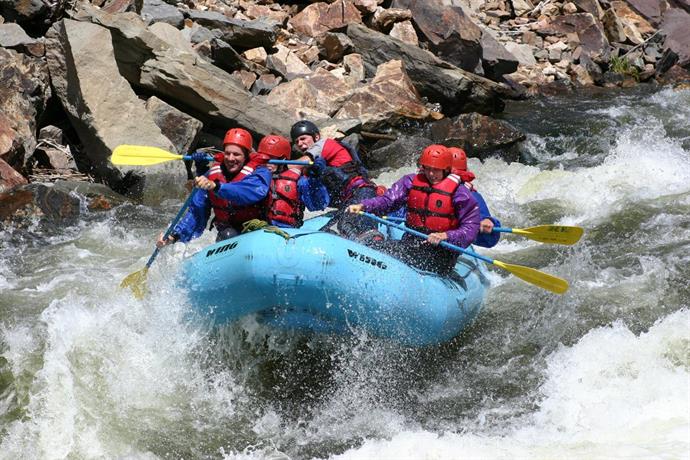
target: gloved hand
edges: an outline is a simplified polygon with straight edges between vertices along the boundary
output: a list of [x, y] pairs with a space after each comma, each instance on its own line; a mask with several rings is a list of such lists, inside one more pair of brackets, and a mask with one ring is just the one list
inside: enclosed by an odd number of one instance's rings
[[190, 155], [191, 160], [198, 162], [204, 161], [206, 162], [211, 161], [211, 155], [208, 153], [204, 151], [196, 151]]
[[311, 177], [317, 178], [321, 176], [325, 171], [327, 167], [327, 163], [323, 157], [317, 157], [313, 162], [313, 163], [310, 167], [309, 165], [308, 174]]
[[209, 169], [208, 165], [210, 160], [210, 154], [204, 151], [196, 151], [190, 155], [191, 158], [194, 162], [197, 176], [204, 175]]

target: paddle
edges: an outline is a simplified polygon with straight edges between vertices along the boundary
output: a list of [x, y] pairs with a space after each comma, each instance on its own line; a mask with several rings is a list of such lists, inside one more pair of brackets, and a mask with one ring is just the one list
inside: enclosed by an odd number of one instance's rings
[[[193, 158], [189, 155], [178, 155], [157, 147], [133, 145], [120, 145], [113, 150], [110, 160], [114, 165], [143, 166], [148, 166], [174, 160], [192, 160]], [[274, 164], [300, 165], [307, 166], [313, 164], [308, 161], [286, 160], [269, 160], [269, 163]], [[207, 158], [208, 161], [213, 161], [214, 157], [210, 155]]]
[[[458, 246], [443, 241], [439, 244], [446, 248], [484, 261], [497, 266], [506, 270], [523, 280], [534, 285], [558, 294], [564, 294], [568, 289], [568, 282], [565, 280], [529, 267], [502, 262], [476, 253], [472, 251], [464, 249]], [[392, 222], [369, 213], [361, 211], [360, 213], [376, 221], [422, 238], [426, 239], [428, 235]]]
[[[158, 254], [160, 249], [157, 246], [156, 248], [148, 260], [144, 268], [136, 272], [130, 274], [124, 278], [120, 285], [121, 288], [129, 287], [132, 291], [135, 298], [142, 300], [147, 291], [145, 284], [148, 270], [154, 261]], [[165, 233], [162, 240], [166, 240], [172, 232], [175, 226], [188, 208], [194, 194], [194, 190], [192, 190]]]
[[[518, 228], [494, 227], [492, 232], [511, 233], [523, 236], [527, 238], [538, 242], [565, 245], [572, 245], [578, 242], [584, 232], [583, 228], [575, 226], [547, 225], [541, 225], [522, 229]], [[386, 216], [384, 219], [395, 222], [404, 222], [405, 218]]]

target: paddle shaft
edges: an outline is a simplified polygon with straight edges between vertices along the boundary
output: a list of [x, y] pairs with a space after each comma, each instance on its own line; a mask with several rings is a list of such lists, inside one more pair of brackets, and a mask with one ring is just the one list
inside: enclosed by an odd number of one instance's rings
[[[362, 214], [374, 220], [384, 224], [425, 239], [427, 239], [428, 235], [401, 225], [390, 222], [390, 221], [366, 212], [362, 212]], [[490, 258], [452, 244], [443, 241], [438, 244], [444, 247], [451, 250], [465, 254], [469, 256], [477, 258], [491, 264], [494, 264], [494, 260]]]
[[[312, 162], [308, 161], [290, 160], [286, 160], [272, 159], [268, 161], [268, 164], [285, 165], [289, 165], [308, 166], [312, 164]], [[193, 159], [190, 155], [181, 156], [183, 160], [191, 160]], [[212, 161], [215, 159], [211, 156], [207, 156], [205, 160], [208, 161]]]
[[[164, 242], [169, 237], [173, 230], [175, 226], [182, 217], [188, 208], [191, 203], [192, 198], [196, 189], [194, 189], [189, 195], [168, 228], [165, 233], [163, 237]], [[148, 260], [146, 264], [146, 268], [150, 268], [150, 267], [156, 258], [161, 248], [156, 247], [156, 248]]]

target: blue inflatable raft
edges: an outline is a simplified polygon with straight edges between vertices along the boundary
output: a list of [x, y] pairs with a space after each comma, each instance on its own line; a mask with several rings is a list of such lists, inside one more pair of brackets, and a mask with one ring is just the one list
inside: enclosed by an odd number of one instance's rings
[[284, 229], [291, 237], [286, 239], [278, 234], [259, 230], [214, 244], [197, 253], [185, 262], [183, 269], [191, 301], [200, 313], [211, 315], [217, 324], [233, 321], [246, 315], [256, 314], [260, 321], [279, 328], [307, 330], [319, 333], [347, 333], [362, 329], [374, 336], [393, 340], [407, 346], [425, 346], [440, 343], [453, 338], [476, 317], [480, 310], [488, 283], [485, 264], [471, 257], [461, 256], [451, 277], [444, 277], [415, 269], [388, 255], [331, 233], [318, 230], [328, 221], [326, 216], [308, 220], [301, 229]]

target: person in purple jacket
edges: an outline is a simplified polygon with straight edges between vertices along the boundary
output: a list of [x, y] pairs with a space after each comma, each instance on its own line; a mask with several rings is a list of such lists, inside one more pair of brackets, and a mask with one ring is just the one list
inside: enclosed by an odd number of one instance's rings
[[462, 181], [459, 176], [450, 173], [453, 154], [443, 145], [430, 145], [423, 150], [419, 160], [420, 172], [404, 176], [390, 187], [382, 196], [364, 200], [347, 208], [348, 212], [356, 212], [365, 211], [381, 215], [405, 205], [407, 209], [406, 226], [428, 235], [426, 241], [406, 233], [400, 242], [384, 242], [379, 248], [415, 267], [445, 275], [452, 271], [457, 260], [458, 253], [439, 246], [441, 240], [465, 248], [475, 240], [479, 231], [480, 214], [477, 202], [466, 187], [460, 186]]

